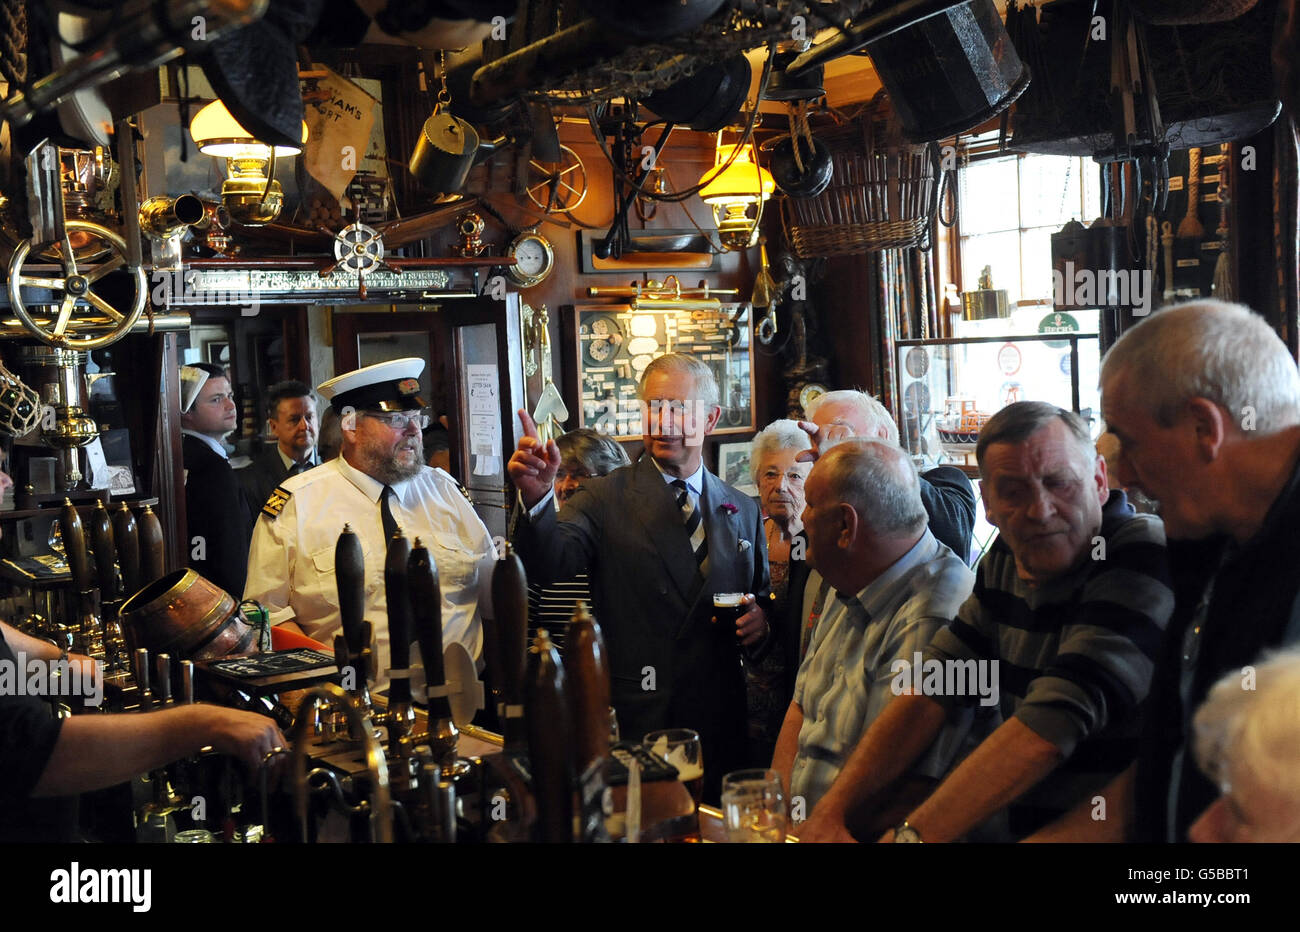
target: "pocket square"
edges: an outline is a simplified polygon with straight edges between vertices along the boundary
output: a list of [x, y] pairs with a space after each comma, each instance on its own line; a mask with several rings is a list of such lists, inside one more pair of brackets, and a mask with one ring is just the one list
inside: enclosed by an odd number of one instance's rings
[[744, 539], [740, 539], [738, 542], [738, 552], [743, 553], [748, 552], [751, 548], [751, 541]]

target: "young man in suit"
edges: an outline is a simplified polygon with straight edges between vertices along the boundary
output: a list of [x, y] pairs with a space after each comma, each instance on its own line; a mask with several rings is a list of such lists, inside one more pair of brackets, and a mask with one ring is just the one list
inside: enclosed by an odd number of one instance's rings
[[[532, 581], [542, 585], [589, 571], [595, 612], [603, 629], [610, 656], [612, 698], [622, 734], [634, 742], [652, 729], [689, 727], [700, 733], [703, 750], [705, 799], [717, 799], [723, 773], [754, 763], [746, 759], [746, 709], [740, 650], [760, 644], [771, 632], [759, 600], [767, 598], [769, 583], [765, 539], [758, 507], [749, 498], [703, 468], [703, 443], [721, 415], [718, 387], [710, 370], [695, 357], [671, 353], [653, 361], [644, 372], [640, 388], [646, 456], [636, 463], [584, 483], [557, 517], [552, 486], [562, 459], [554, 440], [542, 445], [526, 412], [519, 412], [526, 432], [507, 467], [527, 514], [517, 524], [514, 539]], [[712, 595], [725, 592], [745, 592], [744, 612], [732, 628], [715, 623]]]
[[318, 424], [315, 396], [306, 384], [293, 379], [273, 385], [268, 393], [267, 412], [267, 428], [276, 442], [264, 448], [247, 467], [237, 472], [244, 490], [251, 521], [256, 521], [256, 516], [273, 491], [288, 477], [305, 471], [319, 464], [316, 448]]
[[244, 504], [244, 497], [222, 441], [237, 426], [237, 411], [228, 377], [221, 367], [204, 362], [182, 367], [182, 404], [181, 419], [185, 486], [187, 539], [185, 547], [190, 568], [237, 598], [244, 588], [252, 520]]

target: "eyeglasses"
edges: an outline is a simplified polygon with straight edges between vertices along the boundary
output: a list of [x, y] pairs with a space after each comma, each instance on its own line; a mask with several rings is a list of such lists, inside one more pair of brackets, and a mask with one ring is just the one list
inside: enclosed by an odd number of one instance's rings
[[393, 430], [402, 431], [412, 424], [421, 430], [427, 428], [431, 419], [429, 414], [423, 411], [408, 411], [404, 412], [380, 413], [362, 412], [364, 416], [380, 421]]

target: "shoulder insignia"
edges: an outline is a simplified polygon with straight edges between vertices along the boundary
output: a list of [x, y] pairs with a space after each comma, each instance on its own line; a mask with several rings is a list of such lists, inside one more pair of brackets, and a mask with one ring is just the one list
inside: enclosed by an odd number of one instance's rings
[[472, 505], [473, 503], [469, 490], [464, 485], [457, 482], [457, 486], [460, 492], [466, 500], [468, 502]]
[[272, 492], [261, 510], [262, 514], [266, 515], [273, 519], [277, 518], [288, 501], [292, 494], [281, 486], [277, 486]]

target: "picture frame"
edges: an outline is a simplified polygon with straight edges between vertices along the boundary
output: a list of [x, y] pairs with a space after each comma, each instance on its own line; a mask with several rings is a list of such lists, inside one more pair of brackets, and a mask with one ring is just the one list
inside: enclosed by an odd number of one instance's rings
[[739, 491], [756, 498], [761, 494], [752, 479], [751, 458], [752, 441], [743, 441], [717, 444], [717, 475], [725, 482]]
[[640, 378], [649, 362], [666, 352], [684, 352], [703, 360], [716, 375], [723, 410], [713, 435], [750, 434], [757, 428], [753, 384], [752, 308], [747, 304], [723, 304], [717, 311], [633, 310], [628, 304], [561, 305], [561, 323], [567, 338], [562, 349], [566, 379], [564, 396], [573, 416], [569, 428], [589, 427], [625, 443], [642, 439], [641, 411], [636, 397]]

